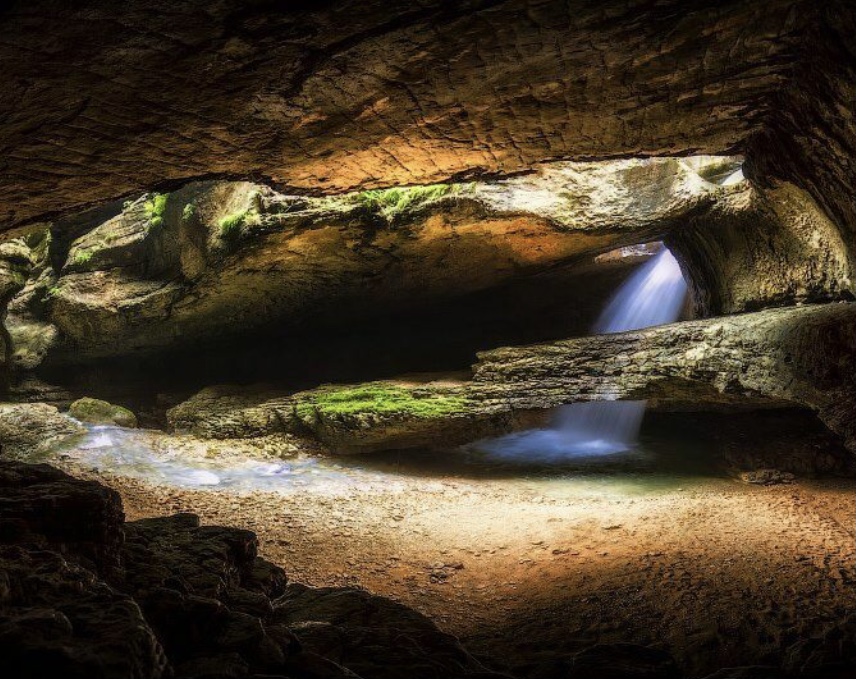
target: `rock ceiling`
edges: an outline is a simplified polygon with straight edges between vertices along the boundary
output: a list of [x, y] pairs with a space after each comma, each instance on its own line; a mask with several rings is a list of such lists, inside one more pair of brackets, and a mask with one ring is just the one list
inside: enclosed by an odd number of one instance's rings
[[680, 1], [503, 0], [288, 3], [288, 10], [270, 2], [129, 0], [118, 5], [105, 1], [72, 3], [33, 0], [15, 3], [0, 14], [0, 175], [0, 227], [9, 228], [169, 183], [216, 176], [257, 179], [310, 192], [339, 192], [356, 188], [430, 182], [463, 175], [517, 172], [551, 159], [744, 151], [798, 74], [811, 77], [811, 67], [799, 61], [813, 26], [852, 13], [841, 3], [809, 3], [786, 0], [685, 3]]

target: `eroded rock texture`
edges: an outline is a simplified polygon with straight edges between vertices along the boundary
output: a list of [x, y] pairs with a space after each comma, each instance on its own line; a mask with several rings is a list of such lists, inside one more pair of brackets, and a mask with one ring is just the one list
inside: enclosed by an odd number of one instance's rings
[[672, 230], [666, 239], [670, 247], [682, 261], [698, 316], [706, 316], [745, 312], [761, 308], [835, 299], [853, 299], [856, 294], [856, 269], [850, 247], [838, 229], [806, 192], [789, 183], [780, 183], [763, 190], [745, 183], [743, 190], [721, 197], [709, 211], [693, 215], [679, 228]]
[[[354, 193], [334, 198], [291, 197], [247, 182], [197, 182], [168, 194], [150, 194], [109, 210], [58, 221], [50, 230], [15, 243], [30, 259], [33, 270], [23, 289], [9, 304], [15, 366], [25, 369], [176, 349], [233, 338], [257, 330], [308, 330], [338, 326], [456, 299], [563, 266], [568, 274], [609, 270], [596, 256], [612, 248], [666, 239], [684, 265], [699, 315], [729, 313], [800, 302], [853, 298], [856, 283], [853, 262], [838, 230], [806, 192], [787, 182], [762, 190], [741, 179], [738, 159], [697, 156], [688, 160], [662, 159], [546, 164], [530, 175], [503, 180]], [[584, 284], [575, 295], [574, 308], [605, 301], [591, 299], [592, 290]]]
[[7, 94], [0, 108], [5, 182], [0, 193], [4, 223], [8, 227], [178, 180], [219, 175], [258, 176], [305, 190], [338, 191], [374, 185], [388, 186], [442, 180], [462, 172], [514, 172], [548, 159], [720, 152], [739, 148], [762, 127], [774, 96], [790, 79], [801, 43], [816, 20], [811, 3], [798, 1], [703, 3], [586, 2], [469, 0], [465, 2], [342, 2], [274, 8], [268, 4], [128, 1], [120, 6], [100, 0], [70, 6], [44, 0], [16, 3], [0, 17], [0, 83]]
[[[598, 163], [558, 163], [544, 166], [534, 175], [490, 183], [470, 183], [352, 194], [334, 199], [284, 196], [262, 186], [241, 182], [195, 182], [169, 194], [148, 194], [106, 218], [99, 212], [85, 229], [82, 217], [58, 223], [31, 249], [38, 262], [26, 287], [10, 306], [10, 326], [16, 345], [16, 363], [30, 369], [47, 359], [57, 364], [192, 345], [271, 326], [338, 325], [484, 290], [561, 265], [578, 263], [613, 247], [653, 240], [682, 227], [693, 214], [706, 214], [723, 197], [741, 193], [742, 186], [722, 187], [705, 179], [694, 166], [676, 159]], [[706, 169], [734, 165], [729, 159], [708, 159]]]
[[528, 347], [500, 349], [480, 354], [473, 381], [473, 397], [489, 408], [545, 408], [573, 400], [650, 399], [681, 404], [752, 402], [772, 404], [793, 403], [813, 408], [832, 431], [842, 434], [850, 450], [856, 450], [856, 429], [852, 415], [856, 394], [856, 305], [849, 303], [767, 311], [677, 324], [612, 335], [603, 335]]

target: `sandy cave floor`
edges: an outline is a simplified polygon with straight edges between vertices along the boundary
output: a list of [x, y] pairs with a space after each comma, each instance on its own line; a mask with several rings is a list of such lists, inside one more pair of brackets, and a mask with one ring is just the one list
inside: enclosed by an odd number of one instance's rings
[[691, 677], [725, 666], [781, 661], [781, 648], [853, 613], [856, 595], [856, 480], [827, 479], [768, 487], [752, 486], [712, 474], [649, 470], [579, 474], [571, 472], [498, 473], [433, 462], [415, 464], [393, 457], [338, 468], [328, 484], [324, 466], [312, 472], [311, 483], [287, 493], [241, 488], [201, 489], [158, 484], [139, 476], [99, 472], [71, 455], [60, 464], [78, 475], [98, 478], [121, 492], [128, 520], [186, 511], [197, 513], [205, 523], [235, 525], [258, 533], [262, 555], [285, 568], [291, 580], [318, 586], [356, 586], [400, 601], [428, 615], [442, 628], [459, 636], [471, 651], [495, 667], [525, 674], [554, 656], [599, 642], [628, 641], [666, 646]]

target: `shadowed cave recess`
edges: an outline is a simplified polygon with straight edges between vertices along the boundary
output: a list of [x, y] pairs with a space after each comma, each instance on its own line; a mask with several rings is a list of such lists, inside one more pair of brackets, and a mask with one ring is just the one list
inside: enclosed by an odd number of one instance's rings
[[0, 341], [0, 651], [4, 677], [387, 679], [818, 679], [850, 677], [856, 656], [856, 202], [856, 10], [844, 0], [743, 2], [493, 0], [282, 3], [29, 0], [0, 9]]

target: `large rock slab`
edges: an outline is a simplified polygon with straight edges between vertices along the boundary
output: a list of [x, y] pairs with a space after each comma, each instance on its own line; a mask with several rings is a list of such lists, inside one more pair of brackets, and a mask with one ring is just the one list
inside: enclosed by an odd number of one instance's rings
[[388, 449], [447, 447], [544, 423], [546, 411], [563, 404], [590, 400], [647, 399], [651, 407], [666, 409], [728, 409], [802, 407], [815, 411], [830, 430], [842, 436], [849, 449], [856, 450], [856, 426], [851, 416], [856, 402], [856, 303], [840, 303], [786, 308], [674, 324], [625, 333], [587, 337], [521, 347], [508, 347], [480, 353], [471, 380], [425, 376], [421, 380], [403, 379], [353, 385], [330, 385], [294, 394], [245, 387], [238, 392], [224, 388], [208, 389], [168, 412], [172, 427], [216, 438], [249, 437], [281, 432], [312, 434], [335, 453], [354, 453]]
[[[444, 2], [339, 2], [279, 9], [231, 0], [214, 5], [130, 2], [119, 7], [60, 6], [41, 0], [13, 6], [0, 20], [0, 84], [8, 96], [0, 106], [7, 179], [0, 190], [4, 226], [30, 223], [55, 212], [134, 194], [149, 187], [192, 177], [255, 175], [305, 190], [339, 192], [365, 187], [431, 183], [464, 172], [492, 173], [525, 170], [547, 159], [720, 152], [741, 147], [769, 118], [770, 100], [791, 78], [801, 40], [806, 40], [804, 60], [819, 70], [825, 65], [807, 29], [820, 20], [796, 0], [692, 6], [673, 0], [653, 6], [641, 0], [599, 3], [520, 0], [505, 2], [480, 1], [453, 7]], [[825, 88], [817, 87], [818, 106], [823, 107]]]
[[167, 194], [150, 194], [129, 204], [116, 215], [96, 225], [65, 247], [58, 237], [52, 257], [63, 262], [57, 277], [40, 283], [49, 303], [12, 318], [22, 339], [30, 337], [25, 328], [55, 327], [60, 335], [47, 353], [48, 363], [67, 363], [168, 349], [231, 337], [276, 324], [278, 328], [343, 324], [484, 290], [621, 246], [652, 240], [681, 227], [692, 215], [705, 213], [721, 198], [747, 190], [745, 184], [723, 187], [704, 178], [721, 166], [737, 166], [732, 158], [709, 158], [697, 164], [671, 158], [583, 163], [560, 162], [544, 165], [528, 175], [502, 180], [370, 191], [329, 198], [281, 195], [264, 186], [241, 182], [197, 182]]
[[574, 401], [628, 399], [652, 399], [665, 404], [702, 406], [712, 404], [798, 405], [814, 409], [831, 430], [842, 435], [849, 449], [856, 451], [856, 423], [851, 415], [856, 401], [856, 303], [841, 303], [767, 310], [754, 313], [680, 323], [624, 333], [589, 337], [547, 344], [493, 350], [479, 354], [470, 397], [484, 410], [547, 408]]

